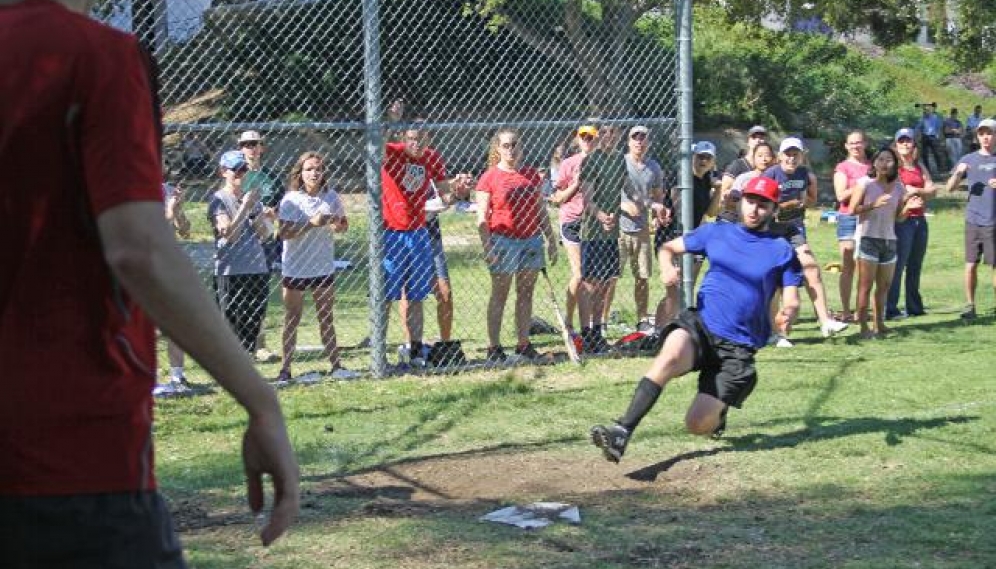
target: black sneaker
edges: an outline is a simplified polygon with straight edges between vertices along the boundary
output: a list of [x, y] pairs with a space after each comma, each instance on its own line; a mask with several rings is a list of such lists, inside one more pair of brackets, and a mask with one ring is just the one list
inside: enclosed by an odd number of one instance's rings
[[499, 365], [506, 363], [507, 357], [501, 346], [494, 346], [487, 349], [486, 364]]
[[974, 320], [977, 316], [976, 310], [974, 304], [968, 304], [965, 308], [960, 314], [960, 318], [964, 320]]
[[582, 340], [583, 352], [587, 354], [604, 354], [611, 351], [611, 347], [597, 329], [591, 329], [582, 334]]
[[725, 431], [727, 423], [727, 414], [729, 407], [725, 407], [722, 411], [720, 415], [720, 422], [711, 434], [711, 438], [716, 439], [721, 438]]
[[637, 332], [650, 333], [654, 331], [654, 324], [647, 320], [640, 320], [637, 324], [636, 328]]
[[602, 425], [596, 425], [590, 430], [590, 434], [593, 444], [601, 449], [605, 458], [611, 462], [618, 463], [624, 454], [630, 435], [629, 431], [620, 425], [615, 425], [607, 427]]

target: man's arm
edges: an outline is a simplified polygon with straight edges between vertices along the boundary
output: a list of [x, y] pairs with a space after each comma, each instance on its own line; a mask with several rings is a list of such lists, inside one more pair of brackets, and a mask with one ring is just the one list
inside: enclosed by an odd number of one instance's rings
[[274, 488], [273, 510], [260, 536], [266, 546], [287, 530], [297, 514], [299, 506], [299, 472], [275, 392], [261, 377], [203, 286], [199, 277], [186, 255], [177, 245], [163, 216], [162, 205], [156, 202], [129, 202], [110, 208], [99, 215], [97, 222], [106, 260], [114, 276], [121, 282], [128, 293], [177, 344], [203, 366], [248, 412], [249, 421], [243, 440], [243, 457], [250, 508], [257, 513], [264, 506], [263, 473], [271, 476]]
[[965, 175], [968, 169], [968, 165], [961, 161], [949, 178], [946, 183], [946, 191], [949, 193], [959, 189], [959, 184], [961, 180]]
[[665, 243], [660, 251], [661, 269], [661, 280], [665, 286], [677, 286], [680, 281], [680, 272], [679, 268], [674, 261], [674, 256], [684, 254], [686, 250], [683, 237], [678, 237]]

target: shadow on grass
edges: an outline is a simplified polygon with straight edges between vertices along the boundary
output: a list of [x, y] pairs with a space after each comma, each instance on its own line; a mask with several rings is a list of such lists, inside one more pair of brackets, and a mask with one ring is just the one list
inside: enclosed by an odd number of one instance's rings
[[833, 417], [808, 417], [804, 419], [807, 426], [797, 430], [776, 435], [752, 434], [724, 439], [730, 446], [688, 452], [628, 473], [626, 476], [632, 479], [646, 482], [655, 481], [660, 474], [669, 470], [678, 463], [727, 452], [747, 452], [766, 451], [785, 448], [793, 448], [800, 444], [864, 434], [882, 432], [885, 436], [885, 443], [890, 446], [901, 444], [903, 437], [908, 437], [921, 430], [941, 428], [948, 425], [980, 420], [978, 416], [956, 416], [927, 419], [887, 419], [876, 417], [868, 417], [844, 419]]

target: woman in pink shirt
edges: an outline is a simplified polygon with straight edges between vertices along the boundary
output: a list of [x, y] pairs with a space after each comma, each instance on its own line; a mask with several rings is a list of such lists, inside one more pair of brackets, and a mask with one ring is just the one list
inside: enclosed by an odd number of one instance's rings
[[[886, 148], [876, 153], [872, 159], [872, 166], [867, 178], [860, 181], [851, 196], [852, 211], [858, 215], [861, 239], [857, 252], [858, 292], [856, 302], [858, 319], [861, 329], [861, 336], [866, 339], [877, 338], [888, 331], [884, 324], [886, 296], [893, 277], [897, 256], [896, 221], [905, 219], [909, 207], [922, 206], [922, 200], [906, 200], [903, 185], [899, 180], [898, 157], [891, 149]], [[874, 323], [869, 329], [867, 310], [873, 286], [875, 290], [873, 304]]]
[[584, 158], [598, 146], [598, 129], [590, 124], [578, 128], [575, 141], [579, 151], [561, 162], [554, 192], [549, 197], [549, 201], [558, 206], [561, 241], [564, 246], [571, 273], [566, 296], [566, 324], [573, 332], [573, 320], [577, 305], [577, 295], [581, 280], [581, 245], [580, 240], [581, 216], [584, 209], [584, 201], [578, 180], [578, 174]]
[[847, 322], [852, 321], [851, 300], [855, 268], [855, 233], [857, 226], [857, 217], [851, 211], [851, 199], [859, 181], [867, 175], [871, 165], [866, 156], [867, 140], [862, 130], [854, 130], [847, 134], [845, 145], [848, 157], [835, 167], [833, 179], [835, 193], [838, 204], [836, 224], [837, 239], [841, 258], [841, 270], [838, 284], [842, 310], [837, 319]]

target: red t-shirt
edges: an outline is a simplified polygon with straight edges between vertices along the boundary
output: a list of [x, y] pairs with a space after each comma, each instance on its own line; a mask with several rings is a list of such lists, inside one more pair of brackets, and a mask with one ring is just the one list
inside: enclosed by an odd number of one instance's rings
[[491, 233], [517, 238], [527, 238], [537, 235], [540, 229], [541, 178], [534, 168], [522, 168], [515, 172], [508, 172], [495, 166], [488, 169], [480, 178], [477, 187], [477, 191], [489, 193], [489, 206], [488, 226]]
[[153, 325], [115, 282], [105, 263], [95, 221], [101, 213], [129, 201], [162, 201], [160, 158], [147, 61], [133, 36], [118, 32], [47, 0], [26, 0], [0, 9], [0, 76], [5, 87], [0, 89], [0, 216], [0, 363], [0, 495], [47, 495], [133, 491], [155, 488], [152, 449], [152, 389], [155, 378], [155, 341]]
[[441, 156], [434, 149], [426, 148], [420, 157], [416, 158], [405, 153], [405, 143], [387, 143], [385, 147], [385, 154], [382, 170], [382, 208], [385, 228], [404, 231], [417, 229], [425, 226], [425, 202], [433, 195], [431, 183], [446, 180], [445, 165]]
[[[900, 179], [905, 186], [919, 189], [923, 189], [926, 183], [920, 163], [911, 168], [900, 166], [899, 171]], [[907, 213], [908, 218], [925, 216], [925, 208], [910, 208]]]

